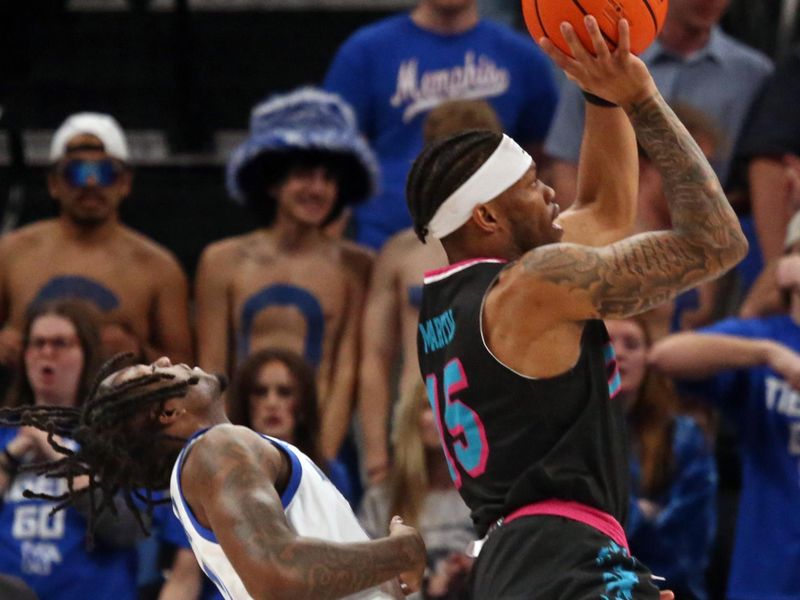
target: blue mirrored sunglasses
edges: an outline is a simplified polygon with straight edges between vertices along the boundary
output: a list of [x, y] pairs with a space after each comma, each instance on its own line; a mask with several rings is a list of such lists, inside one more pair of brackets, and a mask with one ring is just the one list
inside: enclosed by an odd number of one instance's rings
[[94, 184], [103, 187], [110, 186], [116, 182], [120, 174], [120, 170], [113, 160], [109, 159], [99, 160], [100, 161], [78, 160], [72, 160], [67, 162], [62, 169], [62, 174], [68, 184], [74, 187], [83, 187], [88, 185], [92, 179]]

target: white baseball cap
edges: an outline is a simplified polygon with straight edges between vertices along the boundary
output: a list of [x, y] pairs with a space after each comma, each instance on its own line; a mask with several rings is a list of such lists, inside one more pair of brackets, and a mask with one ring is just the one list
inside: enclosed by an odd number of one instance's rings
[[67, 118], [54, 134], [51, 144], [50, 153], [50, 162], [56, 162], [64, 156], [67, 146], [71, 139], [80, 134], [89, 134], [98, 138], [102, 143], [107, 154], [126, 163], [129, 157], [128, 145], [123, 131], [117, 120], [107, 114], [88, 112], [74, 114]]

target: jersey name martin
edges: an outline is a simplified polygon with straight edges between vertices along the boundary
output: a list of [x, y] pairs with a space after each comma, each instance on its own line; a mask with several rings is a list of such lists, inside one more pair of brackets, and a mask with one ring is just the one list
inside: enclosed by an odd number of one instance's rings
[[423, 343], [425, 353], [427, 353], [440, 350], [448, 345], [454, 338], [456, 329], [456, 325], [452, 308], [424, 322], [419, 324], [419, 328]]

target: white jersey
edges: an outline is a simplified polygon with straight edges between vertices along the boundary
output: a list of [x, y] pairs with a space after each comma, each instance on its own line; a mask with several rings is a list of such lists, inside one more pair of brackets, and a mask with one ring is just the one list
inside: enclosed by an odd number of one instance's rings
[[[311, 537], [341, 543], [363, 542], [369, 539], [357, 520], [346, 500], [313, 462], [297, 448], [287, 443], [262, 434], [265, 443], [271, 443], [288, 456], [291, 464], [291, 476], [281, 496], [281, 500], [287, 520], [298, 535]], [[252, 599], [221, 547], [213, 531], [202, 526], [196, 519], [185, 499], [181, 487], [181, 471], [186, 454], [194, 443], [209, 430], [203, 430], [193, 435], [181, 452], [172, 471], [170, 488], [173, 510], [183, 526], [195, 555], [202, 569], [215, 584], [226, 600], [248, 600]], [[375, 588], [346, 597], [350, 600], [379, 600], [393, 597]]]

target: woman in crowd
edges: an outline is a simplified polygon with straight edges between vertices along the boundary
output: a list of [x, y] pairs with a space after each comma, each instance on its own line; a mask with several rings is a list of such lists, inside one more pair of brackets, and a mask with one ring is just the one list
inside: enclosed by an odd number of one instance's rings
[[[67, 478], [48, 478], [20, 468], [26, 465], [61, 457], [47, 441], [47, 434], [31, 428], [0, 428], [0, 570], [0, 572], [22, 578], [42, 599], [81, 600], [88, 598], [112, 598], [116, 600], [134, 600], [136, 596], [136, 544], [141, 535], [134, 517], [118, 502], [118, 517], [106, 512], [104, 518], [93, 524], [87, 522], [90, 500], [87, 493], [84, 504], [51, 513], [57, 502], [40, 497], [26, 497], [26, 491], [56, 498], [66, 492], [69, 484]], [[23, 333], [23, 357], [6, 406], [32, 405], [77, 406], [85, 396], [101, 360], [98, 318], [90, 306], [76, 301], [63, 300], [34, 306], [27, 315]], [[71, 480], [75, 489], [87, 488], [89, 484], [87, 476], [78, 476]], [[87, 528], [93, 528], [93, 548], [87, 547]], [[69, 449], [71, 440], [62, 439], [58, 442]]]
[[423, 537], [428, 553], [428, 570], [422, 594], [427, 598], [463, 598], [465, 580], [473, 561], [466, 554], [467, 548], [476, 537], [468, 509], [453, 485], [441, 446], [433, 412], [426, 396], [424, 386], [420, 383], [411, 393], [401, 397], [397, 405], [392, 434], [393, 463], [387, 480], [367, 490], [359, 512], [359, 520], [372, 537], [386, 536], [388, 519], [392, 515], [401, 515], [406, 523], [417, 528]]
[[678, 400], [670, 381], [646, 366], [650, 340], [644, 322], [636, 319], [605, 322], [616, 353], [621, 386], [616, 401], [624, 402], [628, 417], [632, 453], [631, 462], [631, 500], [627, 531], [632, 554], [649, 566], [653, 573], [666, 578], [665, 587], [674, 591], [675, 597], [684, 600], [705, 600], [707, 596], [705, 577], [716, 525], [716, 469], [711, 449], [705, 433], [691, 417], [677, 414]]
[[344, 466], [336, 460], [328, 461], [323, 457], [320, 442], [320, 424], [319, 407], [314, 374], [311, 368], [302, 357], [291, 351], [274, 348], [268, 348], [251, 354], [238, 370], [229, 393], [227, 406], [228, 416], [232, 423], [248, 427], [259, 433], [271, 436], [295, 445], [315, 462], [349, 501], [353, 502], [352, 489]]

